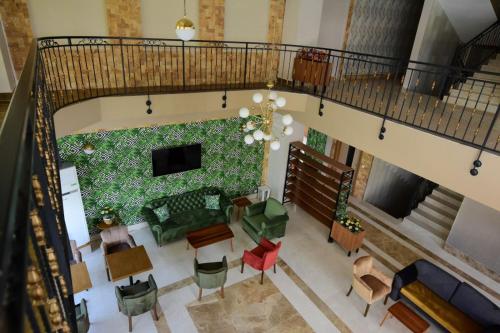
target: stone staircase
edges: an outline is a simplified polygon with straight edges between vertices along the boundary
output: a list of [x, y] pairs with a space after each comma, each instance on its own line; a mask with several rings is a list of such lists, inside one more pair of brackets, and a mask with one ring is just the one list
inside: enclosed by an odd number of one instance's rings
[[[449, 97], [444, 100], [450, 104], [456, 104], [459, 106], [466, 106], [471, 109], [475, 109], [479, 111], [486, 111], [490, 113], [495, 113], [500, 102], [500, 76], [490, 75], [482, 73], [475, 73], [472, 77], [467, 79], [466, 82], [460, 83], [456, 89], [454, 88], [450, 90]], [[482, 65], [480, 70], [489, 72], [500, 73], [500, 54], [497, 54], [495, 58], [490, 59], [486, 64]], [[482, 81], [476, 81], [473, 79], [480, 80], [484, 80], [497, 83], [486, 83]]]
[[430, 232], [440, 238], [444, 240], [446, 239], [462, 202], [463, 196], [448, 189], [441, 186], [439, 186], [418, 205], [418, 207], [413, 210], [410, 215], [404, 218], [403, 223], [412, 223]]

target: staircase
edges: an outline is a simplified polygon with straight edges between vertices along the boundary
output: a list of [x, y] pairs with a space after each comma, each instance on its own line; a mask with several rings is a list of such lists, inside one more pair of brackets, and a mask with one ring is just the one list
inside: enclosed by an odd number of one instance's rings
[[463, 196], [448, 189], [441, 186], [439, 186], [418, 205], [418, 207], [413, 210], [410, 215], [404, 218], [403, 223], [412, 223], [444, 240], [446, 239], [462, 202]]
[[[476, 73], [470, 78], [469, 78], [464, 82], [459, 84], [457, 88], [452, 88], [446, 102], [450, 104], [455, 104], [480, 111], [486, 111], [493, 114], [495, 113], [500, 102], [500, 81], [498, 77], [494, 75], [490, 75], [482, 73]], [[500, 54], [497, 55], [481, 66], [480, 70], [489, 72], [500, 73]], [[475, 80], [484, 80], [497, 83], [487, 83]], [[481, 96], [478, 101], [479, 94]]]

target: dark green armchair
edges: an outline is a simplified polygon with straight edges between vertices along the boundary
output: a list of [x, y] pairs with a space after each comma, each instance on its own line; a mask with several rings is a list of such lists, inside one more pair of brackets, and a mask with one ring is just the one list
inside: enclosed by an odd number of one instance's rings
[[85, 299], [82, 299], [81, 303], [77, 305], [76, 304], [75, 310], [77, 325], [77, 332], [80, 333], [84, 333], [88, 332], [90, 325], [87, 308]]
[[285, 236], [286, 223], [289, 219], [287, 211], [280, 202], [273, 198], [269, 198], [267, 201], [259, 202], [246, 207], [243, 218], [242, 225], [243, 228], [256, 243], [260, 242], [261, 238], [271, 239]]
[[201, 300], [202, 294], [202, 289], [211, 289], [221, 287], [221, 297], [224, 298], [224, 285], [227, 279], [227, 274], [228, 268], [226, 256], [224, 256], [221, 262], [217, 262], [199, 263], [195, 257], [194, 262], [194, 279], [195, 283], [199, 286], [199, 293], [198, 300]]
[[144, 313], [148, 311], [151, 311], [155, 320], [158, 320], [158, 315], [156, 311], [157, 297], [158, 288], [153, 277], [150, 273], [147, 281], [134, 284], [135, 285], [120, 287], [115, 287], [115, 293], [117, 298], [119, 311], [128, 316], [129, 324], [129, 332], [132, 332], [132, 316], [136, 316]]

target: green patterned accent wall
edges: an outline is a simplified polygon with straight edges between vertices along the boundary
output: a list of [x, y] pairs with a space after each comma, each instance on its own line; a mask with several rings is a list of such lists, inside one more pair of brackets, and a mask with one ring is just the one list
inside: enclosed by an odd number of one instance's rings
[[[214, 186], [222, 188], [229, 195], [254, 192], [260, 184], [262, 170], [263, 146], [258, 144], [248, 145], [244, 144], [242, 132], [240, 131], [241, 121], [237, 118], [123, 130], [66, 136], [57, 141], [61, 160], [74, 163], [77, 169], [86, 214], [88, 222], [99, 216], [99, 210], [107, 204], [118, 210], [123, 223], [129, 225], [144, 221], [139, 211], [146, 201], [166, 195], [176, 194], [206, 186]], [[151, 150], [165, 147], [202, 142], [202, 168], [185, 172], [157, 177], [152, 177]], [[83, 143], [92, 143], [95, 147], [95, 152], [91, 155], [86, 155], [82, 150]]]
[[307, 134], [307, 145], [314, 149], [318, 152], [325, 155], [325, 151], [327, 139], [327, 135], [320, 132], [312, 128], [309, 128]]

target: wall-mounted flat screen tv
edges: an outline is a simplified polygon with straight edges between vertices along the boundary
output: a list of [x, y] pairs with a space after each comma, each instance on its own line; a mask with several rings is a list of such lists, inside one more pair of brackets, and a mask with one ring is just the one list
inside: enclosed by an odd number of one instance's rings
[[169, 147], [158, 149], [152, 151], [152, 159], [153, 175], [154, 177], [168, 174], [172, 174], [201, 168], [201, 143], [186, 145]]

